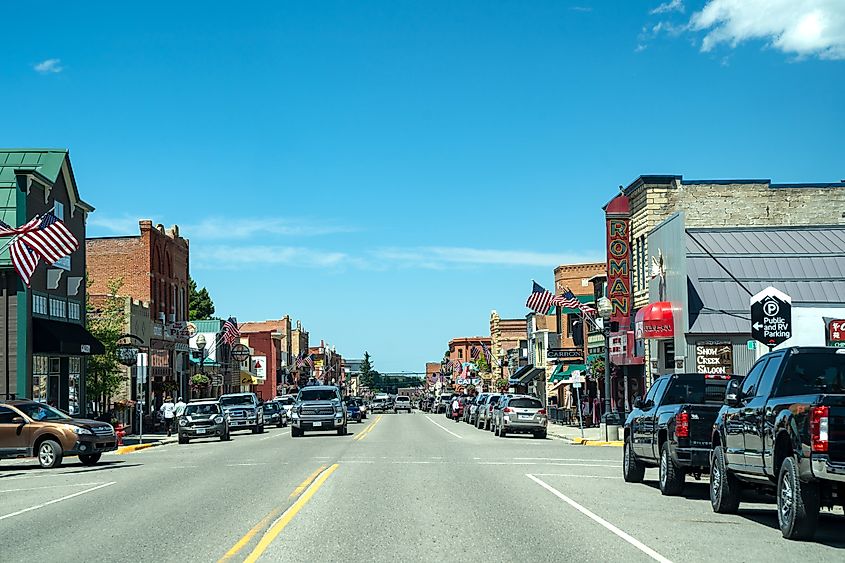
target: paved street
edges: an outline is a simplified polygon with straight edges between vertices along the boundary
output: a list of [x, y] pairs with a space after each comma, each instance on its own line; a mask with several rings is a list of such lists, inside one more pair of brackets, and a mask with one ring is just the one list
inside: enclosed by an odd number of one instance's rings
[[737, 517], [712, 514], [705, 482], [689, 485], [686, 498], [661, 498], [652, 469], [644, 485], [626, 485], [621, 479], [620, 448], [575, 446], [561, 440], [538, 440], [520, 436], [500, 439], [462, 423], [416, 411], [412, 414], [385, 414], [351, 427], [351, 435], [318, 434], [292, 439], [288, 429], [271, 429], [262, 435], [237, 433], [229, 444], [214, 441], [162, 446], [125, 455], [109, 455], [103, 464], [87, 469], [71, 458], [59, 471], [40, 470], [32, 460], [0, 462], [0, 535], [18, 538], [0, 552], [1, 561], [111, 561], [121, 559], [171, 561], [257, 560], [338, 561], [506, 560], [545, 561], [569, 558], [609, 561], [722, 561], [720, 545], [744, 545], [743, 560], [787, 560], [842, 561], [842, 514], [824, 515], [816, 542], [805, 544], [782, 540], [772, 504], [745, 504]]

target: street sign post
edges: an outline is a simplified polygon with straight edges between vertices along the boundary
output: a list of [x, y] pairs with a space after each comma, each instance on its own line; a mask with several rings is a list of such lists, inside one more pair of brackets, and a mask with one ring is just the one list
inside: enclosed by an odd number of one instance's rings
[[750, 297], [751, 311], [752, 338], [768, 346], [777, 346], [792, 337], [791, 297], [771, 286]]
[[246, 345], [238, 344], [231, 348], [231, 357], [239, 362], [243, 362], [247, 360], [250, 355], [250, 350]]

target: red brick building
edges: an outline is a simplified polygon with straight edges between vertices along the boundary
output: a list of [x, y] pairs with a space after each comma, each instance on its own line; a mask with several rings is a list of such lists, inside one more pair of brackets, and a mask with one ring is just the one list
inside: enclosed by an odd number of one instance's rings
[[188, 365], [189, 348], [187, 338], [176, 333], [180, 325], [188, 320], [189, 257], [189, 241], [180, 236], [178, 225], [167, 228], [160, 224], [154, 227], [151, 220], [140, 220], [140, 235], [86, 238], [87, 270], [91, 285], [88, 292], [93, 295], [107, 295], [109, 282], [119, 278], [124, 281], [119, 295], [148, 302], [153, 324], [152, 337], [142, 345], [149, 348], [149, 376], [147, 395], [155, 397], [152, 408], [156, 407], [164, 396], [170, 394], [189, 396]]

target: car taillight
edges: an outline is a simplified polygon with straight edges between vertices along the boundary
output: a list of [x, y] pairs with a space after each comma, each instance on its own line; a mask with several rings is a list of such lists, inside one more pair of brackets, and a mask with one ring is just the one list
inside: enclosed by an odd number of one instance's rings
[[732, 379], [731, 378], [730, 375], [716, 374], [707, 374], [703, 377], [706, 379], [728, 380]]
[[812, 452], [827, 452], [829, 443], [829, 407], [825, 406], [812, 408], [810, 423]]
[[539, 409], [536, 414], [541, 415], [546, 415], [546, 410], [544, 409]]
[[503, 410], [504, 413], [510, 413], [515, 411], [509, 407], [505, 407]]
[[680, 412], [675, 417], [675, 433], [676, 437], [683, 438], [689, 438], [689, 414], [686, 412]]

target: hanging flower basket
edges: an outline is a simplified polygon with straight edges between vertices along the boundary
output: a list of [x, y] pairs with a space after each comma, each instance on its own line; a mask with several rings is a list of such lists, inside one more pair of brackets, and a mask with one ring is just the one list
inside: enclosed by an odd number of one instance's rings
[[191, 386], [195, 388], [203, 388], [210, 384], [210, 378], [203, 374], [194, 374], [191, 379]]
[[507, 379], [504, 378], [500, 378], [495, 381], [495, 385], [497, 389], [501, 392], [505, 392], [508, 388], [509, 383]]

